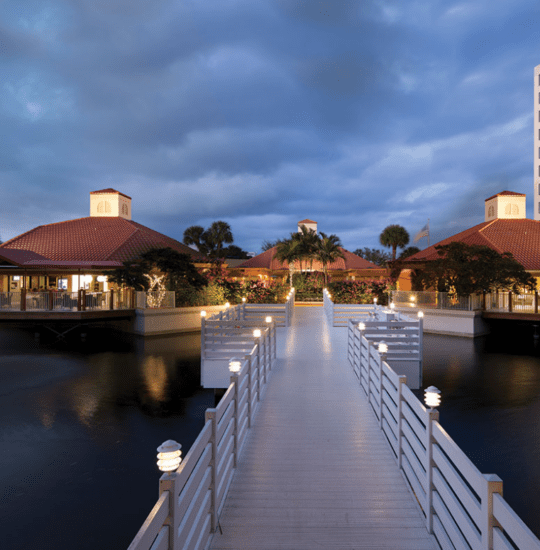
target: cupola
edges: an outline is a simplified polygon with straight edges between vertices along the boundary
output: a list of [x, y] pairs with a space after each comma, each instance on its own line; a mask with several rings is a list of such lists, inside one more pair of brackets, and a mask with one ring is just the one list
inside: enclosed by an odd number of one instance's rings
[[304, 219], [306, 220], [299, 221], [298, 224], [298, 232], [302, 231], [301, 227], [304, 226], [309, 230], [313, 231], [317, 234], [317, 222], [309, 219]]
[[525, 219], [526, 215], [526, 195], [524, 194], [507, 191], [503, 191], [485, 200], [485, 221], [491, 221], [497, 219]]
[[120, 217], [131, 220], [131, 197], [110, 188], [101, 190], [90, 192], [90, 217]]

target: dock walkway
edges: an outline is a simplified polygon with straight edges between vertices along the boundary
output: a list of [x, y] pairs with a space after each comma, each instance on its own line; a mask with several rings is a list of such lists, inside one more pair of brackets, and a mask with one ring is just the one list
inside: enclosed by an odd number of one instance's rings
[[210, 550], [259, 550], [370, 549], [421, 550], [438, 548], [436, 541], [426, 530], [425, 521], [395, 462], [389, 446], [347, 360], [347, 330], [327, 325], [322, 308], [295, 308], [292, 326], [287, 329], [278, 329], [278, 360], [273, 368], [266, 392], [247, 438], [219, 521], [221, 529], [214, 536]]

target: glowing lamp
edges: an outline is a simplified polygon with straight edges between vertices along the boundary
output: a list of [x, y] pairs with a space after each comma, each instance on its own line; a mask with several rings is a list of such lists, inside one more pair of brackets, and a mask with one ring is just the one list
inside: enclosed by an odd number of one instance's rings
[[422, 311], [418, 311], [418, 316], [419, 318], [423, 318], [424, 317], [424, 313]]
[[386, 354], [388, 351], [388, 345], [383, 341], [381, 341], [378, 346], [378, 350], [379, 354]]
[[205, 310], [202, 310], [200, 313], [201, 317], [206, 317], [207, 313]]
[[358, 325], [359, 330], [361, 331], [365, 330], [366, 327], [365, 324], [366, 323], [360, 322]]
[[425, 405], [431, 408], [439, 407], [441, 401], [440, 392], [436, 387], [430, 385], [425, 391]]
[[378, 301], [377, 297], [375, 297], [374, 300], [374, 304], [376, 305]]
[[238, 373], [241, 369], [241, 362], [239, 359], [235, 358], [231, 358], [229, 361], [229, 368], [230, 372], [234, 374]]
[[272, 318], [271, 316], [267, 316], [265, 319], [266, 323], [270, 323], [272, 322]]
[[168, 440], [157, 448], [158, 453], [157, 458], [158, 458], [157, 465], [162, 472], [171, 472], [176, 470], [179, 466], [181, 462], [181, 445], [173, 440]]
[[247, 302], [246, 301], [246, 297], [243, 297], [242, 300], [243, 303]]
[[410, 297], [410, 301], [413, 302], [415, 302], [416, 298], [414, 295], [411, 295]]
[[255, 329], [253, 332], [253, 336], [256, 338], [262, 337], [261, 336], [262, 333], [260, 329]]
[[394, 305], [393, 301], [390, 305], [390, 309], [393, 311], [395, 307], [395, 303]]
[[230, 307], [230, 303], [228, 302], [225, 303], [225, 308], [229, 308]]

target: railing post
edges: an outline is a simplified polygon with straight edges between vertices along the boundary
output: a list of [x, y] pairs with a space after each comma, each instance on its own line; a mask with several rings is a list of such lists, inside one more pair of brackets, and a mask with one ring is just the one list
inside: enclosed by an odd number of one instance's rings
[[251, 355], [247, 355], [243, 358], [248, 362], [248, 375], [247, 373], [248, 379], [247, 387], [248, 395], [248, 407], [247, 411], [248, 419], [248, 427], [251, 427], [252, 419], [252, 366]]
[[211, 523], [211, 532], [214, 533], [217, 527], [217, 493], [219, 485], [217, 477], [218, 460], [217, 453], [217, 421], [216, 409], [207, 409], [205, 413], [205, 422], [211, 421], [212, 425], [211, 439], [212, 451], [212, 457], [210, 465], [212, 472], [212, 479], [210, 487], [211, 491], [211, 501], [210, 505]]
[[26, 311], [26, 289], [21, 289], [20, 298], [20, 310], [22, 311]]
[[234, 385], [234, 439], [233, 458], [234, 456], [233, 467], [236, 468], [237, 466], [238, 450], [238, 443], [239, 421], [239, 407], [238, 405], [240, 397], [239, 392], [239, 373], [233, 373], [230, 378], [230, 383]]
[[538, 312], [538, 292], [539, 291], [535, 290], [534, 295], [534, 313], [537, 314]]
[[482, 512], [481, 517], [481, 521], [484, 523], [480, 526], [481, 530], [482, 543], [481, 546], [482, 550], [493, 550], [493, 529], [500, 526], [493, 516], [493, 494], [498, 492], [502, 497], [503, 491], [503, 481], [495, 474], [484, 474], [484, 483], [482, 484], [483, 494], [480, 495]]
[[382, 353], [379, 353], [379, 419], [380, 429], [383, 430], [383, 364], [386, 359], [386, 354]]
[[177, 535], [179, 524], [179, 520], [177, 512], [177, 504], [179, 491], [177, 484], [178, 476], [176, 472], [162, 474], [159, 483], [159, 496], [160, 496], [167, 491], [169, 492], [169, 514], [163, 525], [168, 525], [169, 539], [168, 550], [178, 550], [180, 546]]
[[509, 291], [508, 296], [508, 309], [509, 313], [512, 313], [513, 306], [512, 301], [512, 291]]
[[428, 409], [426, 412], [426, 461], [425, 466], [427, 479], [426, 488], [426, 518], [427, 530], [431, 535], [433, 532], [433, 493], [432, 489], [433, 477], [433, 422], [439, 420], [439, 412], [435, 409]]
[[404, 375], [398, 375], [397, 398], [397, 418], [398, 460], [398, 466], [401, 471], [402, 467], [402, 422], [403, 414], [402, 410], [403, 402], [402, 391], [403, 385], [406, 385], [407, 381], [407, 377]]
[[482, 310], [486, 311], [486, 293], [484, 290], [482, 293]]
[[54, 295], [52, 290], [49, 290], [48, 292], [49, 306], [48, 308], [49, 310], [53, 310], [54, 306], [54, 302], [53, 301]]
[[368, 340], [368, 355], [367, 374], [368, 396], [368, 403], [371, 403], [371, 361], [372, 363], [371, 349], [374, 344], [371, 340]]

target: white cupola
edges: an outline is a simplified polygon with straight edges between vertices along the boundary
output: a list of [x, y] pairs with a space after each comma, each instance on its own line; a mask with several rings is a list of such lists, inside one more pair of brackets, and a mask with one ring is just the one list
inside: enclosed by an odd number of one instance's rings
[[131, 197], [110, 188], [97, 191], [90, 192], [90, 217], [120, 217], [131, 220]]
[[497, 219], [525, 219], [526, 215], [526, 195], [524, 194], [507, 191], [503, 191], [485, 200], [485, 221], [491, 221]]
[[302, 231], [301, 227], [304, 226], [309, 230], [313, 231], [317, 234], [317, 222], [312, 220], [306, 219], [303, 220], [298, 222], [298, 232]]

